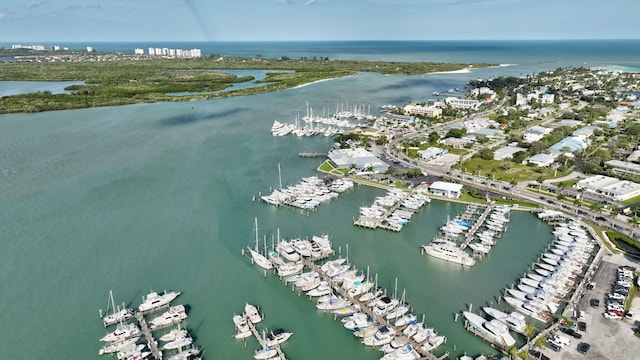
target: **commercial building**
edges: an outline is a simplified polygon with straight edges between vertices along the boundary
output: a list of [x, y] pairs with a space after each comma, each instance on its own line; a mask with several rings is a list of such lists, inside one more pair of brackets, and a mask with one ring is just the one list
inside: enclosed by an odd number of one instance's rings
[[356, 169], [362, 171], [372, 171], [378, 173], [383, 173], [387, 171], [389, 167], [389, 165], [382, 161], [374, 154], [363, 148], [357, 148], [353, 149], [336, 149], [332, 150], [328, 153], [328, 157], [335, 167], [339, 169]]
[[481, 104], [481, 102], [477, 100], [468, 99], [464, 99], [453, 97], [448, 97], [445, 99], [445, 103], [449, 105], [453, 108], [464, 109], [477, 109]]
[[435, 195], [442, 196], [450, 198], [458, 198], [461, 194], [461, 190], [463, 185], [455, 183], [446, 182], [440, 181], [436, 181], [429, 185], [429, 193]]
[[554, 155], [548, 154], [539, 153], [531, 157], [526, 162], [531, 163], [536, 165], [540, 167], [547, 167], [551, 165], [555, 160], [556, 158]]
[[640, 164], [629, 162], [617, 160], [611, 160], [606, 162], [605, 161], [605, 165], [611, 168], [614, 173], [622, 175], [631, 175], [640, 176]]
[[601, 175], [597, 175], [579, 181], [573, 186], [577, 189], [584, 189], [587, 191], [607, 197], [615, 201], [624, 201], [640, 195], [640, 184], [624, 180], [620, 180], [615, 178]]
[[527, 149], [519, 147], [513, 146], [505, 146], [494, 151], [494, 160], [498, 160], [500, 161], [505, 160], [512, 159], [514, 154], [521, 151], [526, 151]]
[[438, 118], [442, 117], [442, 109], [435, 107], [431, 106], [427, 107], [418, 105], [409, 104], [404, 107], [403, 111], [405, 115], [419, 115], [427, 117]]

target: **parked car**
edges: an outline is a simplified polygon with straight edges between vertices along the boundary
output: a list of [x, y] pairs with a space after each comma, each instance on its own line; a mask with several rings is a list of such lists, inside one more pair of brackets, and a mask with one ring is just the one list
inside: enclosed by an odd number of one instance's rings
[[591, 298], [593, 299], [590, 299], [590, 305], [595, 308], [598, 308], [600, 303], [600, 300], [595, 298]]
[[560, 327], [560, 331], [561, 331], [577, 339], [579, 339], [583, 336], [581, 334], [576, 331], [572, 328], [564, 327]]
[[590, 344], [582, 342], [578, 344], [577, 348], [578, 352], [583, 353], [581, 354], [586, 354], [590, 348]]
[[550, 339], [547, 339], [546, 346], [557, 352], [561, 350], [562, 346], [554, 341]]
[[584, 332], [585, 331], [587, 330], [587, 324], [584, 322], [581, 321], [577, 323], [577, 326], [579, 330]]
[[631, 311], [628, 311], [625, 315], [625, 319], [629, 320], [633, 319], [634, 315], [635, 314]]
[[534, 349], [529, 349], [530, 358], [532, 359], [543, 360], [549, 360], [551, 359], [539, 351]]

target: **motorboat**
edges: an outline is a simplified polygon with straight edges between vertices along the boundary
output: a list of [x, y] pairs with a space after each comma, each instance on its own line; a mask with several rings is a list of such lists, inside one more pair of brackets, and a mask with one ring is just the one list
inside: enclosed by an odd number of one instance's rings
[[252, 305], [253, 304], [245, 303], [244, 313], [248, 319], [251, 323], [256, 324], [262, 321], [262, 318], [256, 306]]
[[515, 344], [515, 340], [509, 333], [508, 326], [504, 323], [495, 319], [488, 321], [476, 314], [466, 311], [462, 313], [469, 325], [482, 334], [485, 338], [501, 348], [506, 348]]
[[102, 347], [99, 351], [99, 355], [114, 353], [121, 351], [121, 349], [124, 349], [137, 342], [140, 338], [140, 336], [136, 337], [117, 342], [113, 343], [111, 343]]
[[288, 340], [293, 334], [292, 332], [286, 331], [282, 329], [275, 329], [267, 336], [265, 340], [265, 344], [269, 347], [273, 347], [274, 346], [282, 343]]
[[390, 320], [391, 319], [395, 319], [407, 313], [410, 309], [410, 305], [404, 302], [399, 304], [394, 308], [392, 310], [388, 311], [385, 317]]
[[117, 358], [121, 360], [122, 359], [128, 359], [136, 356], [140, 356], [143, 352], [143, 351], [146, 346], [147, 345], [141, 344], [133, 344], [121, 349], [117, 354]]
[[278, 276], [283, 277], [285, 277], [293, 275], [299, 273], [303, 270], [304, 266], [303, 264], [299, 263], [287, 263], [277, 267]]
[[350, 316], [346, 322], [345, 320], [344, 326], [346, 329], [354, 331], [366, 328], [372, 326], [374, 323], [373, 318], [366, 314], [358, 312]]
[[177, 323], [187, 318], [186, 311], [184, 305], [180, 304], [181, 305], [172, 306], [165, 312], [159, 316], [149, 321], [150, 326], [151, 330], [154, 330], [166, 326]]
[[184, 336], [177, 337], [171, 341], [166, 343], [162, 348], [164, 350], [171, 350], [176, 349], [190, 345], [193, 341], [193, 339], [188, 335]]
[[525, 335], [527, 326], [524, 315], [520, 313], [515, 311], [508, 313], [503, 312], [497, 309], [490, 307], [482, 307], [483, 311], [493, 318], [502, 321], [508, 325], [510, 329], [518, 333]]
[[276, 250], [277, 250], [279, 254], [289, 261], [294, 262], [296, 262], [300, 260], [300, 255], [288, 241], [284, 240], [279, 242], [276, 246]]
[[[168, 342], [174, 340], [178, 337], [182, 337], [187, 335], [187, 329], [175, 328], [170, 331], [166, 333], [159, 337], [159, 340], [164, 342]], [[242, 316], [238, 315], [236, 315], [240, 317]], [[234, 324], [235, 322], [235, 317], [234, 319]]]
[[159, 294], [156, 292], [152, 291], [145, 297], [143, 297], [143, 302], [139, 306], [139, 312], [146, 312], [163, 306], [168, 304], [176, 298], [182, 293], [178, 291], [172, 291], [168, 292], [165, 290], [163, 294]]
[[200, 349], [195, 347], [190, 348], [182, 351], [168, 358], [167, 360], [198, 360], [197, 356], [200, 354]]
[[380, 346], [389, 343], [393, 340], [395, 336], [395, 332], [396, 332], [394, 328], [385, 326], [380, 326], [377, 330], [373, 335], [364, 338], [363, 341], [364, 344], [370, 346]]
[[244, 315], [234, 315], [233, 317], [233, 321], [237, 331], [236, 335], [233, 336], [238, 339], [243, 339], [248, 337], [252, 335], [251, 329], [250, 328], [247, 322], [248, 321], [247, 316], [243, 314]]
[[394, 325], [394, 326], [398, 327], [402, 327], [407, 325], [416, 320], [417, 316], [413, 313], [409, 313], [402, 316], [396, 318]]
[[321, 281], [318, 285], [317, 287], [308, 291], [307, 294], [308, 295], [312, 297], [318, 297], [330, 294], [332, 293], [332, 289], [330, 285], [325, 281]]
[[466, 266], [472, 266], [475, 264], [475, 260], [466, 252], [458, 247], [454, 242], [446, 240], [434, 239], [430, 244], [421, 246], [428, 255], [444, 260]]
[[434, 350], [444, 343], [445, 339], [446, 339], [445, 336], [437, 335], [433, 335], [428, 338], [421, 347], [423, 351], [430, 352]]
[[387, 354], [380, 359], [382, 360], [411, 360], [418, 359], [422, 356], [409, 344], [406, 345], [393, 351], [393, 352]]
[[373, 308], [373, 313], [378, 316], [382, 316], [385, 315], [399, 304], [399, 299], [392, 299], [385, 295], [376, 301]]
[[103, 338], [99, 339], [104, 342], [116, 342], [128, 339], [134, 337], [138, 336], [141, 332], [137, 325], [133, 323], [119, 323], [115, 330], [107, 334]]

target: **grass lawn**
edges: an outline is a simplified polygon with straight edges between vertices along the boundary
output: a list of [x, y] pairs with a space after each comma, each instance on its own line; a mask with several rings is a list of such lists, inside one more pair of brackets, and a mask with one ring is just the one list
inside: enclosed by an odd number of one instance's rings
[[[479, 158], [472, 158], [460, 166], [463, 170], [489, 178], [493, 178], [495, 175], [495, 180], [499, 180], [509, 182], [513, 180], [518, 182], [523, 181], [534, 181], [541, 177], [545, 179], [554, 178], [555, 170], [546, 168], [541, 168], [495, 160], [483, 160]], [[561, 177], [567, 175], [569, 171], [557, 172], [556, 177]], [[508, 164], [508, 169], [503, 168], [504, 164]]]

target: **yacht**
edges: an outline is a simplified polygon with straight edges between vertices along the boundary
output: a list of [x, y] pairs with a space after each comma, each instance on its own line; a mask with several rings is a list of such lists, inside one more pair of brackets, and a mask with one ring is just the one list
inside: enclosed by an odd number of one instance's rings
[[330, 294], [332, 293], [332, 289], [330, 285], [325, 281], [321, 281], [317, 287], [307, 292], [307, 294], [311, 297], [318, 297]]
[[370, 327], [374, 324], [373, 318], [371, 318], [368, 314], [358, 312], [345, 319], [344, 326], [346, 329], [354, 331]]
[[258, 311], [257, 307], [251, 304], [247, 303], [245, 305], [244, 313], [250, 322], [254, 324], [258, 323], [262, 321], [262, 318]]
[[483, 311], [493, 318], [501, 321], [507, 324], [511, 330], [521, 334], [525, 335], [525, 330], [527, 325], [525, 320], [525, 316], [520, 313], [515, 311], [510, 313], [506, 313], [494, 308], [490, 307], [482, 307]]
[[392, 299], [385, 295], [379, 299], [375, 301], [373, 309], [373, 313], [378, 316], [382, 316], [385, 315], [399, 304], [399, 299]]
[[252, 333], [249, 326], [247, 322], [248, 320], [246, 315], [234, 315], [232, 319], [237, 330], [237, 334], [233, 336], [238, 339], [243, 339], [248, 337], [252, 335]]
[[200, 349], [198, 348], [192, 347], [176, 354], [168, 358], [168, 360], [196, 360], [201, 359], [196, 356], [200, 354]]
[[150, 329], [153, 330], [169, 325], [177, 323], [187, 318], [186, 311], [184, 305], [180, 304], [181, 305], [172, 306], [165, 312], [159, 316], [149, 321]]
[[396, 331], [393, 327], [382, 326], [377, 329], [377, 331], [372, 335], [364, 338], [363, 341], [364, 344], [370, 346], [379, 346], [390, 343], [394, 339]]
[[182, 337], [187, 335], [187, 330], [185, 329], [176, 328], [160, 336], [159, 340], [164, 342], [168, 342], [174, 340], [178, 337]]
[[254, 358], [258, 360], [265, 359], [270, 359], [278, 355], [277, 351], [275, 349], [267, 348], [261, 348], [263, 349], [259, 349], [254, 352]]
[[279, 254], [289, 261], [296, 262], [300, 260], [300, 255], [289, 242], [283, 240], [276, 245], [276, 248]]
[[265, 343], [268, 347], [272, 347], [278, 344], [280, 344], [284, 342], [290, 338], [293, 334], [292, 332], [289, 332], [282, 329], [277, 329], [273, 331], [266, 337]]
[[136, 356], [141, 356], [146, 345], [142, 344], [130, 344], [130, 345], [118, 351], [117, 356], [118, 359], [128, 359], [133, 358]]
[[427, 254], [437, 258], [463, 265], [464, 266], [472, 266], [475, 264], [475, 260], [466, 252], [458, 247], [454, 242], [446, 240], [435, 239], [430, 244], [422, 246], [422, 247]]
[[133, 323], [128, 324], [126, 323], [120, 323], [117, 327], [113, 332], [109, 333], [99, 340], [106, 342], [116, 342], [124, 340], [130, 338], [138, 336], [141, 332], [137, 325]]
[[173, 300], [179, 296], [182, 293], [178, 291], [172, 291], [168, 292], [165, 290], [163, 294], [159, 294], [156, 292], [152, 291], [145, 297], [143, 297], [143, 303], [139, 305], [139, 311], [144, 312], [159, 308], [170, 303]]
[[416, 314], [410, 313], [396, 318], [394, 325], [397, 327], [402, 327], [414, 322], [417, 318]]
[[99, 355], [108, 354], [118, 352], [136, 343], [140, 338], [140, 336], [109, 344], [102, 347], [99, 351]]
[[382, 360], [411, 360], [418, 359], [422, 356], [409, 344], [408, 344], [395, 350], [387, 354], [380, 359]]
[[506, 348], [515, 344], [515, 339], [510, 335], [506, 324], [498, 320], [493, 320], [487, 321], [482, 317], [473, 313], [465, 311], [463, 315], [468, 322], [470, 326], [479, 332], [489, 341], [502, 348]]
[[277, 267], [278, 276], [283, 277], [285, 277], [293, 275], [299, 273], [303, 270], [304, 266], [303, 264], [293, 263], [286, 263]]
[[[103, 317], [103, 323], [105, 327], [121, 322], [123, 322], [133, 317], [134, 315], [134, 310], [130, 308], [126, 308], [123, 303], [123, 308], [117, 310], [114, 303], [112, 291], [110, 289], [109, 294], [109, 300], [107, 312], [108, 314]], [[109, 306], [111, 310], [111, 313], [109, 313]]]
[[190, 345], [193, 341], [193, 339], [188, 335], [184, 336], [177, 337], [173, 340], [165, 344], [162, 348], [164, 350], [171, 350], [176, 349]]

